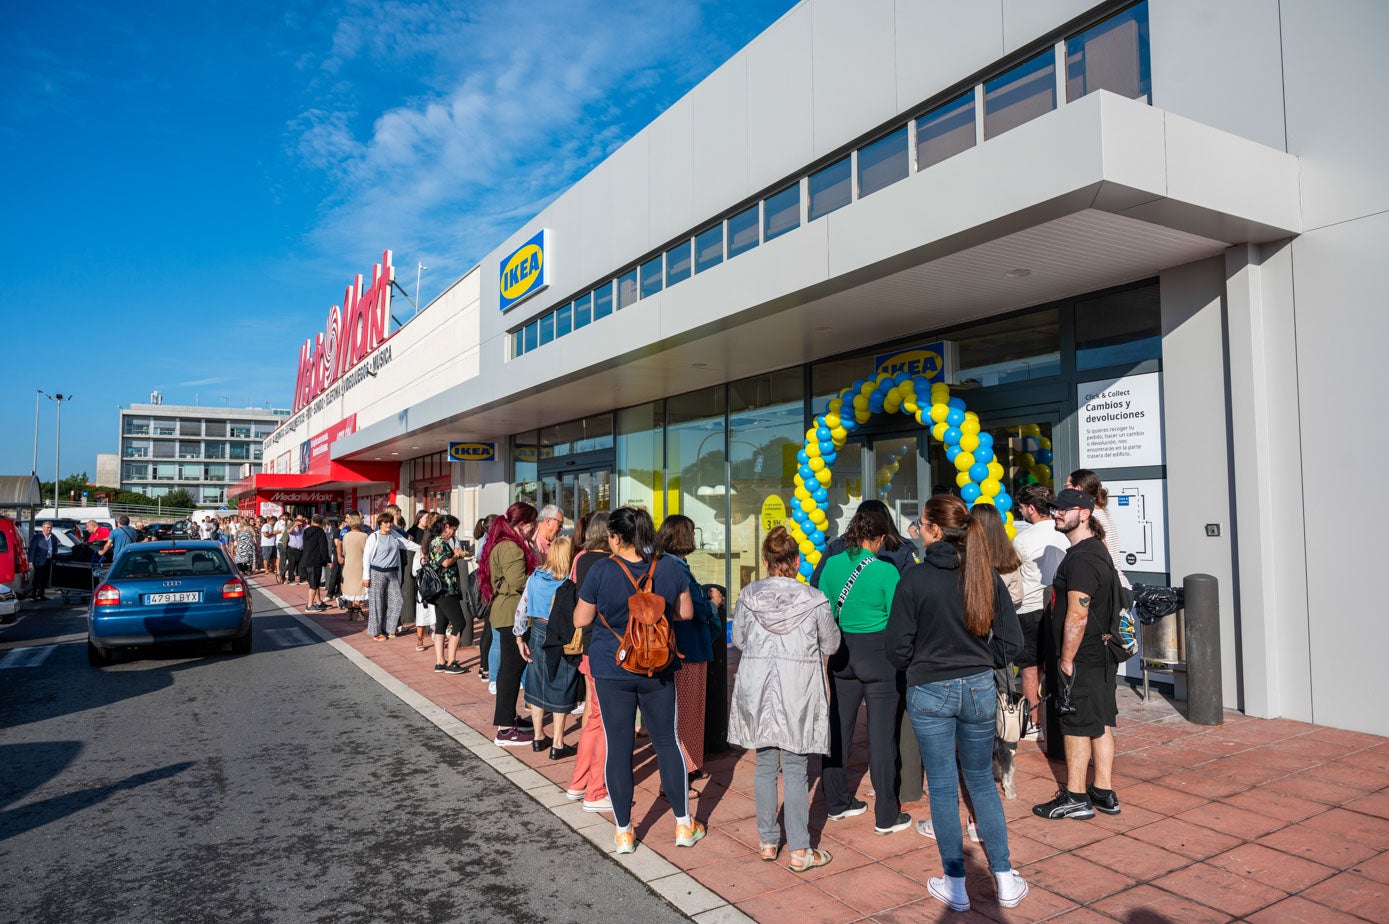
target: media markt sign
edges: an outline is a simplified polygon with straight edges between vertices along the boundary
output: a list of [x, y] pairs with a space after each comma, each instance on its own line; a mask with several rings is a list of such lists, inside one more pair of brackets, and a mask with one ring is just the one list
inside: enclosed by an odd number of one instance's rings
[[499, 307], [503, 311], [548, 288], [550, 280], [550, 233], [548, 229], [543, 229], [499, 262]]

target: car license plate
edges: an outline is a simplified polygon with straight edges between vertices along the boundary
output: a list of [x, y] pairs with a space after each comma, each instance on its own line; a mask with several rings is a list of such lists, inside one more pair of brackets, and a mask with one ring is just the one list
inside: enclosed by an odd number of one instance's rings
[[158, 593], [145, 595], [144, 603], [152, 605], [175, 603], [196, 603], [201, 601], [201, 592], [175, 592], [173, 593]]

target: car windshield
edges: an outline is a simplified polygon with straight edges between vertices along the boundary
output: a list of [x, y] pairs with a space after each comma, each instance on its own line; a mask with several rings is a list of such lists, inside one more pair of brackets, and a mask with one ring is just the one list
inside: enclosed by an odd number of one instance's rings
[[230, 569], [224, 557], [216, 551], [207, 549], [146, 549], [130, 548], [121, 555], [107, 580], [171, 577], [187, 577], [230, 574]]

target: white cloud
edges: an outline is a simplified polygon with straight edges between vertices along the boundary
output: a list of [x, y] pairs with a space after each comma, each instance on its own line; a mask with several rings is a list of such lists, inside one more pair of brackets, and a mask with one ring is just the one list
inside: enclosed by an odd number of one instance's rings
[[[315, 103], [289, 125], [293, 152], [303, 166], [330, 176], [335, 188], [311, 237], [311, 251], [339, 262], [375, 260], [388, 245], [409, 263], [417, 257], [445, 275], [458, 275], [607, 155], [732, 52], [715, 37], [701, 35], [702, 12], [699, 0], [664, 0], [655, 4], [588, 0], [484, 3], [461, 10], [451, 4], [354, 2], [334, 29], [330, 47], [312, 67]], [[372, 117], [371, 99], [380, 84], [406, 88]]]

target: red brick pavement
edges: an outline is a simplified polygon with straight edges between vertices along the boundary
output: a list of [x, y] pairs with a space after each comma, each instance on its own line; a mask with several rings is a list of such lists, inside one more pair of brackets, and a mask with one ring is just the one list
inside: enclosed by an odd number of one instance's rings
[[[708, 825], [709, 835], [697, 848], [677, 850], [666, 835], [674, 823], [660, 798], [650, 747], [638, 747], [635, 822], [639, 840], [759, 922], [913, 922], [945, 920], [1040, 921], [1389, 921], [1389, 739], [1282, 719], [1260, 720], [1229, 711], [1222, 727], [1191, 726], [1169, 702], [1144, 703], [1122, 686], [1115, 780], [1124, 807], [1121, 815], [1086, 821], [1046, 821], [1032, 816], [1030, 806], [1054, 795], [1063, 766], [1048, 761], [1034, 744], [1023, 743], [1016, 761], [1017, 800], [1004, 800], [1013, 859], [1032, 891], [1016, 910], [997, 906], [981, 846], [965, 842], [973, 910], [955, 915], [927, 896], [924, 882], [941, 871], [935, 844], [909, 830], [885, 838], [872, 833], [872, 813], [829, 826], [817, 786], [811, 812], [812, 841], [835, 856], [832, 865], [800, 875], [758, 859], [750, 755], [734, 753], [706, 762], [710, 778], [698, 784], [697, 816]], [[475, 670], [461, 677], [433, 674], [433, 652], [416, 652], [412, 636], [377, 643], [336, 610], [310, 618], [426, 697], [490, 737], [493, 700], [476, 675], [477, 649], [465, 649], [463, 663]], [[573, 761], [550, 762], [547, 755], [521, 747], [510, 752], [563, 788]], [[303, 605], [307, 591], [257, 578], [285, 601]], [[917, 818], [928, 814], [925, 800], [903, 807]], [[860, 763], [859, 795], [868, 799], [869, 782]]]

